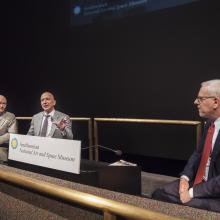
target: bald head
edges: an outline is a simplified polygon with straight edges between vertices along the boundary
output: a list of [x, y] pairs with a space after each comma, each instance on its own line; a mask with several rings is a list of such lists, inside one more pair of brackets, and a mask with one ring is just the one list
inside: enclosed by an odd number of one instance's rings
[[44, 96], [49, 96], [54, 99], [55, 99], [53, 94], [51, 92], [47, 91], [43, 92], [41, 95], [41, 97]]
[[1, 95], [0, 96], [0, 113], [3, 113], [5, 111], [7, 104], [7, 100], [5, 96]]
[[53, 94], [47, 91], [43, 93], [42, 93], [40, 101], [41, 101], [41, 105], [44, 111], [48, 113], [49, 113], [54, 110], [54, 107], [56, 103], [56, 101]]

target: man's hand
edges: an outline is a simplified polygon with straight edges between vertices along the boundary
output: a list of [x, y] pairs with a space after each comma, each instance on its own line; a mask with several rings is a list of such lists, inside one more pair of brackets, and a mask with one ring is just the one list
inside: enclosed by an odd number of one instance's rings
[[179, 189], [179, 194], [184, 193], [182, 192], [188, 191], [189, 187], [189, 183], [186, 179], [182, 178], [180, 178]]
[[67, 125], [67, 120], [68, 119], [65, 118], [61, 119], [61, 120], [57, 122], [52, 122], [62, 131], [63, 131]]
[[180, 199], [182, 203], [186, 203], [190, 201], [191, 199], [190, 195], [188, 190], [186, 191], [185, 191], [181, 193], [180, 194]]

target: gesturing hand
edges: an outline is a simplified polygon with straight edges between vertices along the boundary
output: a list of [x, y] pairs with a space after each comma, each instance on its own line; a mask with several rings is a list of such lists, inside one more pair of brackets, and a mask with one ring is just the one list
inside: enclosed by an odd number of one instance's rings
[[63, 131], [67, 125], [67, 118], [63, 118], [59, 121], [52, 122], [59, 128], [59, 129]]

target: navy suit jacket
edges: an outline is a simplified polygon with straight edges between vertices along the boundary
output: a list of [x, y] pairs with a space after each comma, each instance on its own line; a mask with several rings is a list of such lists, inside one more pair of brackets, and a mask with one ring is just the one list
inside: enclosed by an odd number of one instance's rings
[[[216, 139], [211, 156], [210, 166], [209, 169], [208, 180], [197, 185], [193, 186], [193, 192], [194, 198], [202, 198], [200, 197], [207, 198], [213, 198], [217, 197], [220, 198], [220, 132], [219, 132]], [[190, 180], [192, 184], [194, 181], [200, 161], [201, 158], [207, 132], [211, 122], [207, 122], [205, 126], [204, 133], [202, 137], [199, 145], [189, 159], [181, 175], [186, 175]]]

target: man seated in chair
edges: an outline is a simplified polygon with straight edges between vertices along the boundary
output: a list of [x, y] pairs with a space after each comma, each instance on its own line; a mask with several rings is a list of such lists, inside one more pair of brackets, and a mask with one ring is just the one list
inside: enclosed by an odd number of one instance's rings
[[17, 133], [17, 125], [16, 118], [14, 114], [6, 111], [7, 103], [7, 98], [2, 95], [0, 95], [0, 161], [7, 161], [8, 143], [9, 143], [10, 133]]
[[198, 109], [200, 117], [207, 119], [207, 120], [202, 138], [198, 147], [193, 153], [189, 159], [179, 179], [164, 186], [154, 191], [152, 198], [173, 203], [185, 204], [185, 205], [217, 212], [220, 212], [220, 131], [220, 79], [207, 81], [202, 83], [197, 97], [194, 102]]
[[72, 124], [69, 116], [63, 113], [56, 110], [55, 109], [56, 101], [53, 94], [51, 92], [45, 91], [47, 92], [42, 93], [40, 100], [43, 111], [34, 115], [32, 119], [30, 127], [28, 132], [27, 135], [39, 136], [44, 137], [48, 137], [64, 139], [73, 139], [72, 126]]

